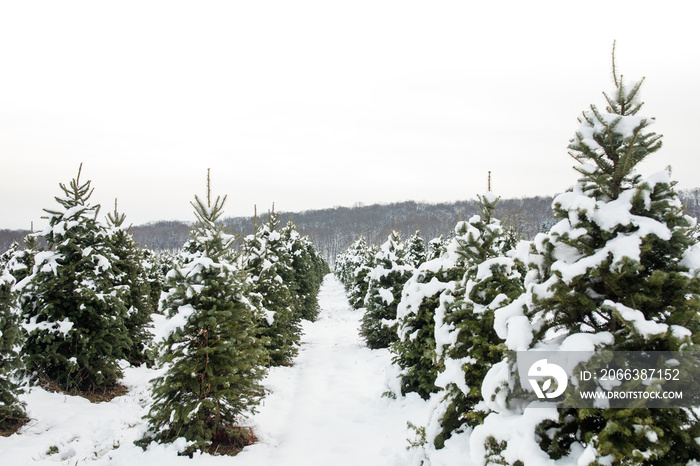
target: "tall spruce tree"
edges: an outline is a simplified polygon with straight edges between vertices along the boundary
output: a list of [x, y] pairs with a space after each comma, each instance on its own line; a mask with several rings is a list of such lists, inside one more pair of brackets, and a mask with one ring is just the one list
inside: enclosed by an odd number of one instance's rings
[[[695, 220], [685, 216], [668, 171], [643, 179], [635, 171], [637, 164], [661, 148], [661, 136], [647, 131], [654, 120], [637, 114], [642, 106], [639, 96], [641, 81], [628, 87], [616, 72], [613, 57], [614, 93], [605, 97], [608, 105], [604, 112], [593, 106], [583, 114], [580, 127], [570, 145], [571, 155], [582, 164], [575, 168], [581, 175], [579, 182], [567, 192], [556, 197], [553, 206], [558, 223], [534, 240], [528, 260], [532, 267], [526, 282], [526, 291], [520, 299], [496, 312], [496, 329], [513, 350], [575, 348], [617, 351], [696, 351], [700, 325], [700, 279], [697, 274], [697, 248], [690, 232]], [[694, 410], [679, 408], [652, 409], [631, 405], [623, 409], [558, 409], [558, 415], [536, 425], [514, 422], [513, 412], [503, 411], [487, 421], [495, 421], [502, 414], [515, 425], [528, 426], [533, 430], [521, 433], [521, 438], [537, 443], [542, 452], [541, 462], [581, 454], [580, 464], [644, 465], [685, 464], [700, 459], [700, 448], [695, 440], [700, 436], [700, 423]], [[491, 429], [487, 437], [483, 426], [476, 429], [471, 436], [487, 439], [490, 446], [498, 445], [500, 458], [518, 459], [523, 442], [516, 446], [508, 443], [508, 434]], [[490, 451], [486, 444], [481, 451]]]
[[116, 383], [122, 374], [118, 361], [122, 358], [131, 343], [125, 328], [127, 310], [124, 304], [122, 287], [117, 286], [115, 264], [117, 259], [109, 243], [107, 227], [96, 219], [100, 205], [91, 206], [89, 200], [93, 192], [90, 181], [81, 182], [82, 163], [77, 175], [68, 185], [59, 184], [64, 195], [55, 198], [60, 207], [55, 210], [44, 209], [49, 215], [49, 226], [42, 234], [49, 250], [36, 253], [32, 274], [17, 284], [20, 295], [23, 325], [27, 333], [24, 351], [26, 369], [36, 378], [54, 383], [63, 390], [95, 391], [104, 389]]
[[170, 443], [182, 436], [190, 443], [181, 453], [191, 453], [196, 450], [206, 450], [213, 442], [246, 444], [249, 440], [249, 429], [242, 429], [238, 424], [241, 415], [255, 409], [264, 391], [260, 383], [264, 370], [262, 364], [265, 353], [261, 343], [257, 340], [256, 317], [247, 297], [245, 273], [229, 261], [234, 237], [225, 233], [216, 223], [222, 214], [226, 198], [218, 196], [212, 203], [210, 184], [208, 175], [206, 201], [196, 197], [193, 205], [197, 222], [191, 231], [191, 245], [195, 246], [183, 265], [172, 270], [168, 275], [169, 291], [164, 294], [161, 306], [169, 319], [159, 347], [160, 362], [167, 368], [166, 373], [153, 381], [154, 401], [148, 415], [150, 430], [139, 443], [144, 446], [151, 442]]

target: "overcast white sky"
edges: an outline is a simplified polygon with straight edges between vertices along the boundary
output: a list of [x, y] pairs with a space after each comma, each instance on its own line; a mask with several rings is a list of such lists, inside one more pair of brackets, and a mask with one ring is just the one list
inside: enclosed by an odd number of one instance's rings
[[212, 169], [213, 192], [229, 195], [225, 216], [252, 215], [254, 204], [266, 211], [274, 201], [278, 210], [289, 211], [405, 200], [448, 201], [472, 198], [486, 189], [486, 172], [492, 170], [494, 191], [505, 197], [552, 194], [563, 191], [577, 180], [566, 146], [578, 127], [577, 116], [592, 103], [603, 105], [602, 91], [611, 90], [610, 51], [616, 38], [618, 68], [629, 80], [647, 76], [642, 92], [646, 114], [658, 119], [653, 131], [664, 134], [664, 148], [640, 167], [647, 175], [671, 165], [680, 189], [700, 186], [700, 152], [696, 141], [700, 126], [700, 33], [697, 2], [621, 1], [293, 1], [24, 1], [0, 0], [0, 228], [29, 228], [31, 220], [41, 226], [42, 208], [54, 208], [59, 182], [69, 182], [82, 162], [105, 214], [117, 197], [128, 222], [136, 224], [158, 220], [194, 220], [189, 201], [204, 190], [207, 167]]

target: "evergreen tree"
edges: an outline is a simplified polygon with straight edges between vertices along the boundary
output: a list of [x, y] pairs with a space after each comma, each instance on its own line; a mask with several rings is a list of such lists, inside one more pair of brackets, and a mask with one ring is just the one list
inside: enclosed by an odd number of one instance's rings
[[17, 241], [13, 241], [9, 248], [0, 255], [0, 270], [5, 270], [12, 257], [16, 255], [19, 250], [20, 252], [20, 246]]
[[448, 297], [465, 270], [456, 254], [448, 254], [445, 247], [445, 253], [440, 257], [421, 263], [418, 268], [403, 286], [400, 302], [397, 307], [398, 339], [391, 347], [394, 354], [393, 362], [400, 367], [401, 394], [415, 392], [425, 399], [438, 389], [435, 384], [439, 369], [435, 333], [435, 319], [441, 308], [443, 313]]
[[436, 411], [427, 430], [428, 436], [436, 448], [442, 448], [445, 441], [455, 432], [481, 424], [488, 411], [482, 402], [481, 386], [487, 372], [505, 357], [505, 345], [494, 329], [494, 311], [518, 297], [523, 291], [522, 279], [524, 271], [520, 263], [505, 255], [514, 246], [501, 222], [492, 216], [499, 198], [489, 192], [479, 198], [480, 215], [473, 216], [462, 228], [463, 233], [455, 238], [457, 243], [456, 252], [460, 257], [464, 272], [457, 285], [436, 330], [439, 352], [442, 356], [440, 379], [438, 384], [441, 388], [441, 406]]
[[319, 311], [318, 294], [327, 266], [308, 237], [300, 235], [295, 224], [290, 220], [281, 231], [282, 237], [286, 244], [291, 260], [293, 280], [296, 285], [301, 307], [299, 317], [313, 322], [317, 318]]
[[415, 271], [414, 267], [406, 262], [404, 245], [401, 241], [399, 233], [394, 229], [375, 257], [374, 266], [367, 274], [368, 281], [367, 294], [364, 302], [366, 309], [362, 319], [360, 332], [370, 348], [375, 349], [388, 347], [398, 339], [397, 330], [397, 308], [404, 285]]
[[217, 197], [212, 203], [209, 178], [206, 202], [196, 196], [193, 205], [197, 221], [190, 234], [194, 252], [188, 254], [186, 263], [168, 274], [169, 291], [163, 296], [162, 307], [169, 319], [159, 347], [160, 362], [167, 367], [166, 373], [153, 381], [154, 401], [148, 415], [150, 430], [139, 443], [144, 446], [150, 442], [169, 443], [183, 436], [189, 443], [184, 452], [188, 454], [196, 450], [205, 450], [214, 442], [246, 444], [250, 439], [247, 429], [241, 429], [237, 424], [240, 415], [254, 409], [263, 393], [260, 383], [264, 370], [261, 365], [265, 354], [262, 345], [256, 338], [255, 315], [247, 297], [245, 273], [228, 261], [234, 237], [225, 233], [215, 222], [222, 214], [226, 198]]
[[300, 302], [295, 289], [290, 288], [290, 283], [296, 287], [293, 276], [292, 262], [282, 237], [277, 229], [279, 225], [279, 216], [273, 210], [268, 217], [268, 222], [258, 226], [256, 233], [245, 238], [243, 247], [244, 267], [251, 277], [251, 292], [256, 305], [260, 308], [264, 315], [259, 324], [259, 338], [266, 343], [271, 365], [284, 365], [291, 364], [292, 359], [297, 353], [297, 345], [300, 339], [301, 330], [299, 323], [301, 313], [297, 310]]
[[35, 261], [35, 255], [40, 249], [38, 240], [36, 235], [33, 232], [23, 238], [24, 248], [21, 248], [17, 242], [13, 242], [10, 248], [5, 252], [0, 260], [0, 270], [5, 269], [11, 274], [15, 281], [15, 283], [19, 283], [32, 273]]
[[360, 237], [351, 244], [339, 257], [336, 263], [336, 274], [344, 285], [348, 296], [348, 300], [353, 309], [361, 309], [364, 305], [364, 300], [367, 293], [369, 280], [367, 276], [374, 266], [374, 261], [378, 250], [373, 246], [367, 245], [364, 237]]
[[[636, 165], [661, 147], [660, 136], [647, 131], [653, 119], [637, 115], [643, 104], [637, 99], [641, 82], [627, 87], [612, 65], [616, 92], [605, 96], [608, 104], [605, 112], [593, 107], [583, 114], [580, 127], [570, 145], [571, 155], [582, 164], [575, 168], [583, 176], [573, 188], [554, 200], [554, 213], [559, 222], [533, 242], [529, 262], [532, 266], [522, 298], [496, 312], [496, 329], [514, 350], [545, 347], [549, 349], [585, 346], [614, 351], [696, 351], [700, 320], [700, 279], [697, 274], [698, 250], [690, 233], [695, 221], [684, 215], [668, 171], [643, 179], [635, 171]], [[586, 464], [683, 464], [700, 459], [700, 449], [694, 439], [700, 436], [700, 424], [694, 411], [680, 408], [650, 409], [642, 405], [623, 409], [559, 409], [557, 418], [543, 421], [530, 432], [522, 432], [523, 438], [535, 439], [547, 458], [561, 458], [585, 450]], [[513, 446], [505, 444], [511, 458], [518, 456]], [[505, 440], [500, 434], [492, 432], [493, 441]]]
[[14, 378], [21, 365], [19, 351], [22, 342], [16, 298], [16, 294], [12, 288], [15, 281], [14, 277], [6, 270], [0, 270], [0, 433], [12, 432], [26, 421], [26, 414], [24, 410], [24, 405], [17, 397], [18, 389]]
[[405, 243], [405, 259], [407, 263], [412, 265], [414, 268], [418, 268], [426, 259], [426, 250], [425, 243], [421, 236], [419, 231], [416, 231]]
[[123, 291], [116, 283], [117, 270], [113, 267], [117, 260], [109, 243], [109, 236], [105, 225], [96, 220], [100, 205], [90, 206], [89, 199], [93, 191], [89, 182], [80, 182], [81, 166], [78, 175], [68, 186], [59, 184], [65, 196], [55, 198], [60, 206], [58, 210], [45, 210], [49, 215], [49, 226], [42, 234], [49, 250], [36, 253], [32, 274], [17, 285], [21, 293], [22, 321], [28, 335], [24, 351], [26, 368], [36, 378], [52, 382], [64, 390], [95, 391], [114, 385], [122, 374], [118, 362], [131, 343], [125, 328], [127, 312], [123, 299]]
[[110, 244], [117, 259], [114, 265], [117, 271], [114, 286], [122, 288], [125, 306], [128, 310], [125, 322], [125, 326], [130, 339], [130, 345], [123, 357], [133, 364], [138, 364], [151, 361], [151, 356], [146, 352], [151, 339], [151, 314], [158, 303], [153, 301], [149, 281], [144, 266], [145, 256], [141, 249], [136, 243], [129, 231], [124, 227], [125, 215], [118, 212], [116, 199], [114, 212], [108, 213], [107, 218]]
[[448, 241], [442, 236], [433, 239], [428, 242], [426, 254], [426, 260], [431, 260], [436, 259], [442, 256], [446, 253], [446, 249]]
[[147, 281], [150, 294], [149, 301], [151, 303], [153, 312], [159, 312], [158, 306], [162, 292], [167, 291], [166, 274], [175, 267], [176, 261], [176, 256], [167, 251], [155, 251], [148, 249], [142, 249], [143, 259], [143, 266]]

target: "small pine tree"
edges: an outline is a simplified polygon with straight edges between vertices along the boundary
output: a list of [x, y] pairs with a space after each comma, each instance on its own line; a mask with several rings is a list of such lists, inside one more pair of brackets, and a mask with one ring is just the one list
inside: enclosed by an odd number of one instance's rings
[[290, 220], [281, 231], [282, 237], [286, 244], [292, 262], [293, 280], [296, 284], [301, 306], [299, 317], [313, 322], [317, 318], [319, 311], [318, 294], [327, 266], [307, 236], [300, 235], [296, 226]]
[[13, 242], [9, 249], [0, 256], [0, 270], [4, 269], [11, 274], [15, 281], [15, 283], [19, 283], [31, 274], [33, 270], [35, 261], [35, 256], [40, 249], [39, 242], [37, 236], [33, 231], [33, 223], [31, 234], [26, 235], [23, 239], [23, 249], [17, 242]]
[[368, 246], [363, 236], [356, 240], [341, 254], [336, 262], [336, 274], [344, 285], [348, 296], [348, 300], [353, 309], [359, 309], [363, 307], [368, 288], [369, 280], [367, 275], [373, 269], [375, 257], [378, 252], [375, 246]]
[[147, 350], [151, 340], [151, 315], [157, 303], [153, 301], [150, 284], [144, 267], [145, 257], [143, 252], [124, 225], [125, 215], [118, 212], [116, 198], [114, 211], [107, 214], [107, 223], [109, 227], [109, 239], [113, 252], [117, 259], [115, 263], [116, 274], [114, 286], [122, 288], [125, 306], [128, 310], [125, 322], [125, 326], [130, 338], [130, 345], [123, 357], [133, 364], [150, 363], [152, 359]]
[[124, 325], [127, 313], [120, 287], [115, 288], [117, 272], [114, 265], [117, 260], [109, 243], [109, 236], [105, 225], [96, 220], [100, 205], [90, 206], [89, 200], [92, 193], [91, 182], [80, 182], [81, 166], [78, 175], [68, 186], [59, 184], [65, 196], [55, 198], [61, 208], [57, 210], [45, 210], [49, 215], [49, 226], [42, 234], [49, 250], [36, 253], [32, 274], [17, 285], [20, 292], [23, 326], [28, 331], [24, 351], [26, 368], [35, 379], [46, 379], [64, 390], [94, 391], [103, 389], [116, 383], [122, 374], [118, 361], [131, 344]]
[[482, 423], [489, 410], [480, 404], [482, 400], [481, 386], [487, 372], [505, 357], [505, 345], [494, 329], [494, 311], [511, 302], [523, 292], [522, 280], [524, 273], [522, 265], [505, 255], [513, 246], [506, 231], [493, 215], [499, 199], [490, 192], [479, 198], [480, 215], [475, 215], [464, 225], [463, 234], [456, 237], [457, 244], [456, 252], [462, 259], [464, 273], [453, 293], [453, 299], [447, 303], [442, 327], [437, 328], [444, 336], [438, 339], [443, 359], [440, 365], [443, 370], [441, 374], [442, 399], [437, 422], [439, 430], [432, 426], [428, 429], [435, 448], [442, 448], [446, 440], [466, 426], [473, 427]]
[[18, 389], [14, 378], [21, 365], [19, 351], [22, 342], [16, 298], [16, 294], [12, 288], [15, 281], [14, 277], [6, 270], [0, 270], [0, 433], [12, 432], [26, 421], [26, 414], [24, 410], [24, 404], [17, 399]]
[[13, 241], [9, 248], [0, 255], [0, 270], [5, 270], [13, 256], [17, 255], [17, 252], [21, 250], [19, 243], [17, 241]]
[[143, 267], [149, 286], [150, 295], [148, 299], [152, 306], [153, 312], [160, 312], [158, 306], [162, 292], [167, 291], [166, 274], [175, 267], [176, 259], [175, 255], [167, 251], [155, 251], [148, 249], [142, 250], [143, 258]]
[[360, 332], [371, 349], [387, 348], [398, 339], [397, 330], [397, 307], [400, 301], [403, 287], [415, 270], [413, 265], [406, 263], [404, 246], [400, 239], [399, 233], [394, 229], [375, 257], [374, 266], [367, 274], [368, 282], [368, 290], [364, 302], [366, 309], [362, 319]]
[[214, 442], [247, 442], [248, 429], [240, 429], [237, 424], [239, 416], [254, 409], [264, 392], [259, 382], [264, 374], [262, 364], [265, 353], [261, 343], [256, 338], [255, 315], [246, 295], [245, 273], [229, 262], [234, 237], [223, 232], [222, 227], [216, 225], [216, 220], [221, 216], [226, 198], [219, 197], [212, 203], [208, 176], [206, 203], [196, 196], [194, 206], [197, 224], [191, 231], [191, 243], [196, 246], [184, 265], [175, 268], [168, 276], [169, 291], [163, 296], [162, 307], [169, 318], [170, 329], [159, 346], [160, 362], [167, 367], [166, 373], [153, 381], [154, 401], [148, 415], [150, 430], [139, 443], [144, 446], [151, 442], [169, 443], [183, 436], [189, 443], [182, 453], [189, 454], [197, 450], [205, 450]]
[[443, 257], [423, 262], [403, 287], [401, 298], [397, 308], [398, 332], [398, 340], [392, 344], [391, 348], [394, 355], [393, 362], [401, 368], [400, 378], [402, 395], [413, 391], [426, 399], [438, 389], [435, 384], [439, 369], [435, 335], [435, 316], [437, 309], [444, 306], [444, 293], [448, 290], [453, 289], [463, 270], [454, 261], [452, 257]]
[[270, 365], [289, 365], [297, 352], [297, 345], [300, 339], [301, 329], [299, 325], [300, 313], [297, 309], [300, 301], [294, 289], [290, 288], [290, 283], [294, 286], [291, 260], [281, 234], [277, 229], [279, 225], [279, 215], [271, 211], [267, 222], [259, 225], [255, 234], [245, 238], [243, 248], [243, 265], [251, 278], [251, 294], [255, 303], [261, 310], [264, 316], [258, 324], [259, 338], [266, 342]]
[[426, 250], [425, 243], [421, 236], [419, 231], [416, 231], [405, 243], [405, 259], [407, 263], [412, 265], [414, 268], [418, 268], [426, 259]]

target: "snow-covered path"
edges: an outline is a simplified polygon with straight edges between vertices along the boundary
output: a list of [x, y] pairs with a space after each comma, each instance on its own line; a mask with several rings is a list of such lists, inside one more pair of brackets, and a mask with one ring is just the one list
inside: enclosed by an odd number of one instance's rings
[[293, 367], [273, 369], [265, 383], [271, 391], [254, 420], [259, 442], [240, 453], [232, 464], [241, 465], [364, 465], [386, 465], [400, 464], [407, 444], [407, 421], [418, 414], [423, 404], [410, 398], [394, 400], [381, 396], [387, 389], [387, 380], [391, 356], [387, 350], [368, 350], [358, 335], [361, 313], [350, 309], [341, 284], [331, 274], [325, 278], [319, 297], [321, 310], [318, 320], [313, 323], [305, 322], [303, 342]]

